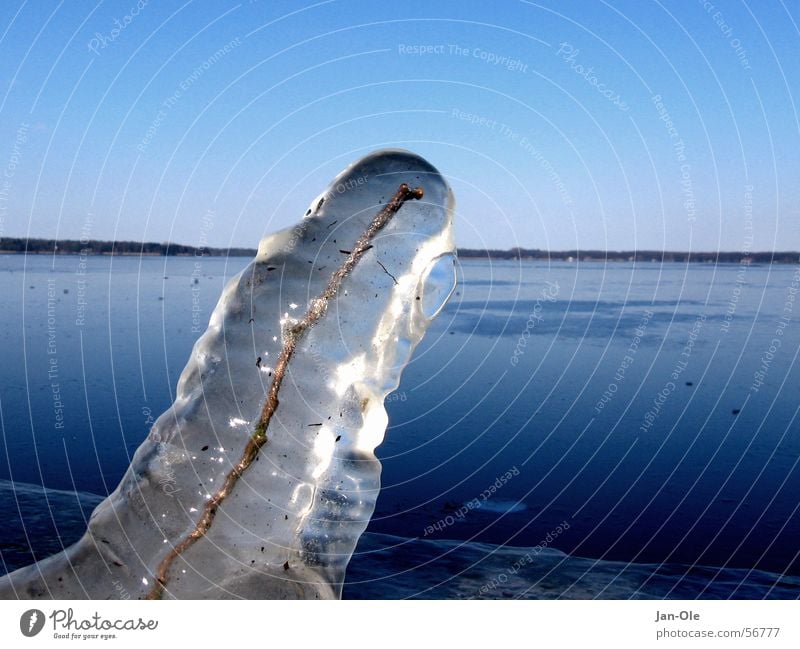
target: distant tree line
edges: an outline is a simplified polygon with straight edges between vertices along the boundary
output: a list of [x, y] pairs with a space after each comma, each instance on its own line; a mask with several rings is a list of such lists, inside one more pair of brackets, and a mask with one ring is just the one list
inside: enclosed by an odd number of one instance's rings
[[688, 252], [651, 250], [619, 251], [585, 250], [551, 251], [536, 249], [513, 248], [506, 250], [484, 249], [458, 249], [458, 256], [464, 258], [478, 258], [502, 260], [516, 259], [563, 261], [600, 261], [619, 262], [623, 261], [650, 262], [664, 262], [737, 263], [776, 263], [795, 264], [800, 263], [800, 252], [794, 251], [769, 252]]
[[0, 238], [0, 252], [30, 253], [39, 254], [77, 254], [100, 255], [136, 255], [159, 256], [193, 256], [199, 254], [206, 256], [254, 256], [257, 250], [246, 248], [202, 248], [180, 244], [126, 241], [64, 240], [12, 238]]
[[[685, 252], [647, 250], [629, 251], [575, 250], [563, 251], [517, 248], [505, 250], [483, 249], [458, 249], [458, 255], [463, 258], [477, 258], [503, 260], [602, 261], [616, 262], [625, 261], [648, 262], [753, 263], [761, 264], [776, 263], [793, 264], [800, 263], [800, 253], [795, 251], [772, 252]], [[5, 237], [0, 239], [0, 252], [13, 253], [113, 255], [184, 256], [202, 255], [207, 256], [255, 256], [257, 250], [249, 248], [200, 248], [181, 244], [125, 241], [117, 241], [32, 239]]]

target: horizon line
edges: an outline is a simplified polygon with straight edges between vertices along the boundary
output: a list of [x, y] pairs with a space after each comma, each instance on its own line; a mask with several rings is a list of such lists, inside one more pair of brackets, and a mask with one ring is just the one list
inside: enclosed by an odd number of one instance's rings
[[[164, 256], [181, 256], [181, 254], [199, 253], [216, 256], [236, 250], [236, 256], [253, 255], [257, 254], [257, 247], [231, 245], [222, 247], [218, 246], [193, 245], [167, 241], [158, 242], [123, 239], [106, 240], [102, 239], [56, 239], [44, 237], [24, 237], [2, 236], [0, 240], [0, 253], [31, 253], [40, 254], [45, 252], [45, 244], [52, 254], [80, 254], [82, 249], [91, 249], [84, 254], [97, 255], [121, 255], [126, 253], [114, 251], [121, 246], [128, 248], [139, 247], [143, 253], [146, 250], [158, 251], [149, 254], [160, 254]], [[796, 250], [753, 251], [737, 250], [674, 250], [650, 248], [632, 249], [573, 249], [551, 250], [518, 246], [506, 248], [485, 248], [457, 247], [458, 253], [470, 255], [477, 253], [483, 255], [495, 253], [517, 257], [534, 255], [551, 256], [616, 255], [681, 255], [690, 256], [739, 255], [745, 259], [752, 257], [777, 256], [783, 257], [794, 256], [800, 261], [800, 251]], [[14, 242], [25, 242], [25, 250], [14, 249], [9, 246]], [[68, 251], [58, 252], [60, 246], [72, 249], [74, 253]], [[96, 246], [112, 250], [100, 251], [90, 250]], [[38, 250], [27, 250], [32, 244]], [[170, 254], [170, 249], [176, 250]], [[128, 255], [134, 252], [129, 250]]]

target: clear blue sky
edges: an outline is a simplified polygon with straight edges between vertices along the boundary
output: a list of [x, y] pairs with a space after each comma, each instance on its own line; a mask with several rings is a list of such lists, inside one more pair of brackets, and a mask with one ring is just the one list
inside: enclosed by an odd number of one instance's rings
[[0, 9], [0, 236], [158, 240], [255, 247], [261, 235], [297, 221], [309, 202], [346, 163], [373, 149], [399, 145], [429, 158], [451, 180], [458, 202], [458, 244], [464, 246], [606, 249], [800, 250], [800, 120], [797, 107], [800, 84], [800, 9], [796, 3], [720, 1], [521, 2], [516, 0], [388, 3], [333, 0], [326, 2], [137, 2], [5, 2]]

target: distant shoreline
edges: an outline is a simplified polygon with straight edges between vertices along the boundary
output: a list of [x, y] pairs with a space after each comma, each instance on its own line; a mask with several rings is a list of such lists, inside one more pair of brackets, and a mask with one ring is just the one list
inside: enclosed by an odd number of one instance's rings
[[[634, 251], [570, 250], [564, 251], [549, 251], [537, 249], [514, 248], [505, 250], [460, 248], [458, 252], [459, 257], [467, 259], [560, 261], [577, 262], [665, 262], [694, 263], [779, 264], [800, 264], [800, 251], [765, 252], [745, 252], [737, 251], [703, 252], [642, 250]], [[199, 256], [206, 257], [255, 257], [257, 250], [253, 248], [219, 248], [190, 246], [181, 244], [125, 241], [29, 239], [5, 237], [0, 239], [0, 254], [14, 254], [61, 255], [183, 257]]]

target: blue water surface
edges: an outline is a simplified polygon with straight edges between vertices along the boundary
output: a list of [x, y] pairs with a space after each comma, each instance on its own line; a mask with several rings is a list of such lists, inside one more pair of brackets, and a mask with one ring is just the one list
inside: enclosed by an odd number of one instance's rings
[[[546, 542], [549, 551], [596, 560], [686, 566], [686, 573], [707, 568], [799, 575], [800, 427], [798, 416], [800, 312], [794, 302], [800, 267], [661, 263], [539, 262], [461, 260], [457, 291], [418, 349], [397, 391], [386, 400], [391, 423], [378, 454], [383, 463], [382, 490], [369, 530], [375, 538], [533, 547]], [[0, 255], [0, 286], [2, 290], [0, 388], [0, 480], [104, 495], [114, 488], [154, 418], [170, 406], [179, 375], [226, 282], [249, 262], [245, 258], [24, 256]], [[25, 536], [8, 529], [0, 535], [7, 570], [25, 555]], [[60, 533], [66, 543], [82, 532], [73, 519]], [[422, 557], [403, 574], [426, 570]]]

